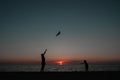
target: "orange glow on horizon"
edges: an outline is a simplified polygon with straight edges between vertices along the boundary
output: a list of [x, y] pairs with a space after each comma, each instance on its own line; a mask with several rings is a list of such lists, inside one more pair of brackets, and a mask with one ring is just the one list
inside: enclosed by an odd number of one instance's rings
[[[54, 59], [47, 57], [46, 58], [46, 63], [50, 64], [63, 65], [71, 64], [72, 62], [79, 61], [77, 62], [81, 61], [80, 62], [84, 60], [85, 59], [89, 62], [87, 63], [92, 63], [107, 62], [120, 62], [120, 59], [118, 55], [118, 57], [114, 56], [116, 57], [112, 56], [108, 57], [110, 58], [103, 56], [105, 57], [101, 56], [94, 56], [96, 55], [92, 56], [93, 55], [89, 56], [85, 56], [87, 57], [82, 56], [81, 55], [79, 59], [78, 57], [80, 56], [76, 57], [62, 57], [52, 58]], [[41, 57], [1, 57], [0, 55], [0, 63], [32, 63], [33, 65], [33, 63], [37, 64], [41, 64]]]
[[65, 63], [62, 61], [57, 61], [56, 63], [59, 65], [63, 65]]

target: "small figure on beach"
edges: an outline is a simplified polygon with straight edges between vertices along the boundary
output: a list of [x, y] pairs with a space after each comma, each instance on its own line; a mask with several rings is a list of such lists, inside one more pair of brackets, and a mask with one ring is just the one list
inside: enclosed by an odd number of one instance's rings
[[86, 60], [83, 61], [85, 62], [80, 64], [84, 64], [85, 68], [85, 70], [87, 73], [89, 66]]
[[85, 70], [87, 72], [89, 67], [87, 62], [88, 61], [84, 60]]
[[44, 52], [44, 53], [41, 54], [41, 72], [44, 72], [45, 64], [46, 64], [45, 59], [45, 55], [47, 51], [47, 48]]

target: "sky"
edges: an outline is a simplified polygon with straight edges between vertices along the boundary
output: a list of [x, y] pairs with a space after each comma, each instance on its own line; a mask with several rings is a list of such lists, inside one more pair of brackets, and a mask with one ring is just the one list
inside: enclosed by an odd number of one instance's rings
[[[120, 1], [118, 0], [0, 0], [0, 62], [11, 61], [15, 62], [20, 61], [40, 61], [41, 59], [40, 53], [41, 55], [47, 47], [48, 50], [45, 56], [48, 61], [51, 60], [59, 60], [57, 59], [65, 60], [69, 59], [70, 60], [81, 60], [85, 59], [89, 61], [120, 61]], [[59, 30], [61, 30], [61, 34], [57, 37], [55, 36], [56, 34]]]

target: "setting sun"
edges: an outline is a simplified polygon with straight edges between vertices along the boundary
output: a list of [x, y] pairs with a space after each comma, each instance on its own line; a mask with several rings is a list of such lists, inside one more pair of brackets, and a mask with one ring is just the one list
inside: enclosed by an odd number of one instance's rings
[[57, 62], [59, 65], [63, 65], [63, 61], [59, 61]]

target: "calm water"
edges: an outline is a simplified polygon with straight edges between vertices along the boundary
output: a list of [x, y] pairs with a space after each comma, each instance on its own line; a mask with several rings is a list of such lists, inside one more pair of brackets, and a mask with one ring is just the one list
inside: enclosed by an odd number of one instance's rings
[[[28, 72], [39, 72], [40, 70], [41, 65], [35, 65], [25, 64], [27, 65], [23, 64], [16, 65], [12, 64], [9, 64], [5, 65], [1, 64], [0, 67], [0, 73], [1, 71], [4, 72], [2, 71], [9, 72], [17, 72], [21, 71]], [[46, 65], [45, 69], [46, 73], [48, 71], [84, 71], [84, 65]], [[97, 65], [99, 64], [90, 64], [89, 67], [89, 71], [120, 71], [120, 65], [114, 64], [116, 65], [104, 64], [105, 65], [101, 64]]]

